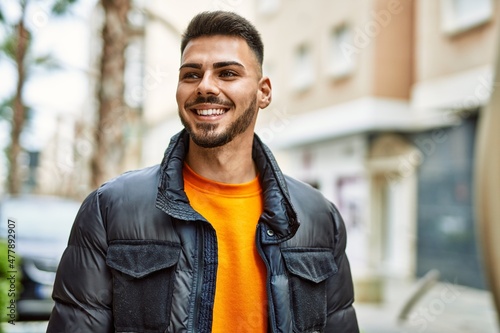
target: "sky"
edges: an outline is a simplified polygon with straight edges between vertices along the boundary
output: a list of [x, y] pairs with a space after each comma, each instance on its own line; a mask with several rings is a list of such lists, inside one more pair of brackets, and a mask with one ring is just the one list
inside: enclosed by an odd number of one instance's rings
[[[33, 34], [33, 54], [39, 56], [50, 54], [56, 59], [59, 69], [50, 71], [44, 70], [37, 70], [28, 80], [24, 92], [26, 103], [33, 109], [33, 116], [31, 124], [22, 139], [24, 146], [30, 150], [38, 150], [46, 144], [49, 138], [54, 131], [57, 117], [73, 116], [80, 111], [88, 96], [89, 88], [85, 73], [89, 66], [90, 60], [90, 33], [88, 21], [97, 0], [79, 0], [69, 13], [63, 17], [54, 17], [50, 12], [50, 7], [46, 6], [48, 2], [32, 1], [27, 13], [26, 22]], [[17, 77], [14, 66], [4, 58], [0, 58], [0, 88], [0, 101], [14, 94]], [[19, 15], [18, 1], [9, 1], [2, 4], [2, 9], [8, 21], [14, 22]], [[8, 141], [8, 127], [3, 123], [0, 127], [0, 146], [4, 148]]]

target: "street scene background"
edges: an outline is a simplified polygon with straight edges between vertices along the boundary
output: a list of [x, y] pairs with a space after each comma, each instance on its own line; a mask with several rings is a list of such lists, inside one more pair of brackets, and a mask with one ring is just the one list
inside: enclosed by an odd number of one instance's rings
[[[498, 248], [485, 246], [492, 242], [478, 217], [478, 168], [481, 156], [499, 156], [500, 141], [479, 149], [481, 128], [487, 112], [498, 112], [498, 100], [493, 98], [499, 80], [495, 73], [499, 55], [500, 5], [496, 0], [321, 0], [306, 1], [262, 0], [77, 0], [19, 0], [0, 3], [0, 202], [22, 197], [24, 208], [4, 217], [0, 212], [5, 248], [18, 250], [16, 260], [0, 255], [0, 265], [15, 262], [16, 270], [16, 284], [2, 286], [0, 321], [5, 332], [44, 332], [47, 318], [9, 321], [9, 286], [19, 295], [30, 288], [21, 284], [31, 271], [25, 267], [29, 261], [48, 278], [38, 282], [32, 297], [50, 299], [51, 280], [74, 218], [74, 210], [55, 218], [38, 210], [41, 200], [57, 198], [75, 206], [101, 184], [123, 172], [160, 163], [171, 136], [181, 129], [175, 98], [181, 35], [191, 17], [202, 10], [232, 10], [250, 19], [261, 33], [265, 45], [264, 74], [270, 77], [273, 87], [273, 103], [260, 113], [256, 132], [272, 150], [284, 172], [318, 189], [341, 210], [348, 236], [347, 254], [352, 268], [356, 299], [355, 306], [362, 333], [420, 332], [437, 333], [499, 333], [497, 287], [491, 277], [497, 269]], [[31, 232], [57, 234], [59, 241], [31, 244], [21, 238]], [[32, 303], [19, 301], [16, 312], [40, 309]], [[14, 247], [7, 235], [15, 233], [21, 237]], [[7, 227], [12, 219], [16, 227]]]

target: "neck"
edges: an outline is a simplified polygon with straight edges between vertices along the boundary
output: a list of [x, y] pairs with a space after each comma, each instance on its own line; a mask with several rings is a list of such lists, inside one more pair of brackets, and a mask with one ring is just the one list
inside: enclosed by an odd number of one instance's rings
[[253, 140], [248, 140], [245, 142], [239, 142], [242, 140], [234, 140], [221, 147], [213, 148], [203, 148], [196, 145], [191, 139], [188, 153], [186, 157], [186, 162], [194, 172], [204, 177], [218, 182], [232, 184], [239, 184], [248, 182], [252, 180], [257, 176], [257, 171], [252, 156], [252, 148]]

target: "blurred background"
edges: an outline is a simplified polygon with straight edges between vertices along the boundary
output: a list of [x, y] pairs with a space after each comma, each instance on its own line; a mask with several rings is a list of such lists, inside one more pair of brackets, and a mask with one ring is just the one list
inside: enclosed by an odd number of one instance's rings
[[[481, 128], [500, 123], [484, 116], [492, 113], [499, 101], [494, 99], [500, 23], [500, 5], [497, 0], [224, 0], [13, 0], [0, 3], [0, 147], [4, 153], [0, 156], [1, 236], [6, 239], [9, 219], [15, 222], [20, 239], [18, 246], [23, 286], [25, 319], [44, 319], [44, 312], [50, 304], [51, 279], [67, 237], [67, 231], [61, 232], [54, 250], [40, 251], [56, 243], [52, 230], [69, 230], [79, 202], [101, 183], [125, 171], [159, 163], [171, 136], [183, 127], [178, 119], [175, 98], [181, 34], [191, 17], [200, 11], [220, 9], [238, 12], [253, 21], [263, 36], [265, 48], [264, 71], [273, 83], [273, 104], [261, 112], [256, 132], [273, 150], [284, 172], [316, 187], [340, 208], [348, 231], [348, 255], [351, 262], [360, 327], [364, 333], [418, 332], [441, 333], [449, 332], [498, 333], [498, 276], [499, 245], [498, 220], [478, 214], [476, 192], [481, 190], [477, 175], [478, 165], [499, 154], [499, 143], [480, 136]], [[6, 332], [43, 332], [44, 322], [27, 322], [15, 326], [5, 323]], [[30, 225], [46, 224], [47, 234], [29, 235]], [[50, 217], [53, 211], [64, 211], [66, 215]]]

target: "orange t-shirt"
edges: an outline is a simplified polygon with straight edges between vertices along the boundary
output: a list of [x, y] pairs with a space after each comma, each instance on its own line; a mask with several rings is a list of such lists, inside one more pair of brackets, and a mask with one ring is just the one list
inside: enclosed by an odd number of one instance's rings
[[231, 184], [219, 183], [205, 178], [197, 174], [184, 163], [183, 174], [185, 191], [193, 208], [208, 220], [217, 232], [218, 262], [212, 332], [216, 333], [229, 332], [266, 333], [267, 327], [266, 267], [257, 251], [255, 237], [258, 220], [263, 210], [262, 192], [258, 177], [248, 183], [238, 184]]

